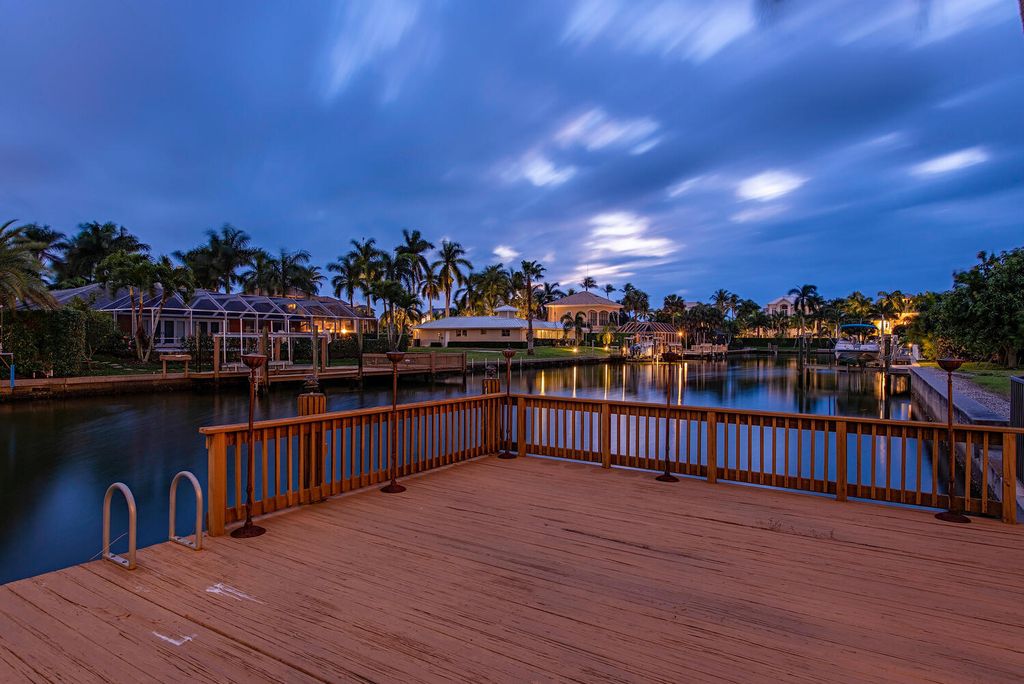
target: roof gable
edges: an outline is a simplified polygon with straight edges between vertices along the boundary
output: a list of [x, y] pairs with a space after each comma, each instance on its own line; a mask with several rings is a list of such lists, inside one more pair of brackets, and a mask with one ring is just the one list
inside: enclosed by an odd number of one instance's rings
[[597, 306], [614, 307], [621, 310], [622, 305], [609, 299], [600, 296], [593, 293], [584, 291], [575, 293], [561, 298], [547, 304], [546, 306]]

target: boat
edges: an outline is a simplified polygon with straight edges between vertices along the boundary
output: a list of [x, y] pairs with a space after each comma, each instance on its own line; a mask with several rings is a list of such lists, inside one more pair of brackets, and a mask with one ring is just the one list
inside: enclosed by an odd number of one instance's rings
[[877, 333], [877, 328], [871, 324], [856, 323], [840, 326], [841, 335], [845, 333], [847, 337], [840, 337], [835, 340], [834, 352], [837, 363], [844, 364], [857, 364], [862, 365], [870, 361], [878, 360], [880, 356], [880, 345], [873, 333]]

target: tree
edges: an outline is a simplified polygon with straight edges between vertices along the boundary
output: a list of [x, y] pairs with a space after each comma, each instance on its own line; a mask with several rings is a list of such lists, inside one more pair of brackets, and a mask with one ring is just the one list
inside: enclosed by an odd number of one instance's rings
[[118, 251], [103, 259], [96, 268], [97, 280], [113, 293], [123, 289], [128, 291], [130, 308], [132, 312], [132, 325], [135, 350], [138, 359], [143, 361], [147, 347], [146, 340], [147, 336], [144, 326], [145, 301], [147, 296], [154, 297], [157, 278], [156, 266], [148, 255], [143, 254]]
[[551, 303], [565, 296], [564, 292], [560, 290], [558, 282], [544, 282], [536, 295], [536, 300], [538, 308], [537, 312], [540, 317], [547, 318], [547, 306]]
[[794, 288], [789, 291], [789, 295], [794, 297], [794, 301], [793, 305], [798, 317], [799, 333], [802, 338], [803, 335], [807, 316], [815, 310], [820, 302], [820, 296], [815, 285], [807, 284]]
[[580, 283], [580, 287], [582, 287], [584, 291], [588, 292], [592, 288], [597, 288], [597, 283], [595, 279], [590, 276], [586, 276]]
[[63, 233], [53, 230], [50, 226], [30, 223], [20, 227], [22, 239], [31, 245], [30, 250], [37, 260], [52, 271], [62, 262], [63, 254], [62, 246], [66, 237]]
[[460, 243], [444, 240], [439, 251], [438, 260], [434, 262], [434, 267], [437, 268], [441, 287], [445, 295], [445, 317], [450, 316], [451, 306], [451, 294], [455, 286], [464, 284], [466, 279], [466, 272], [472, 270], [472, 264], [465, 257], [466, 252]]
[[308, 265], [311, 257], [309, 252], [304, 250], [288, 251], [280, 248], [278, 256], [271, 259], [269, 264], [271, 276], [269, 281], [271, 294], [285, 296], [295, 292], [308, 296], [313, 296], [318, 292], [319, 286], [324, 278], [317, 267]]
[[338, 274], [331, 279], [331, 284], [335, 297], [347, 299], [350, 307], [354, 307], [354, 295], [360, 284], [360, 269], [358, 263], [348, 254], [327, 265], [327, 270]]
[[873, 315], [875, 309], [871, 299], [859, 291], [855, 291], [846, 297], [841, 306], [843, 312], [851, 318], [855, 318], [859, 322], [863, 323]]
[[433, 318], [433, 303], [436, 298], [440, 296], [441, 290], [440, 280], [434, 263], [428, 263], [422, 275], [419, 285], [419, 295], [426, 298], [427, 302], [427, 316]]
[[19, 301], [31, 303], [46, 308], [55, 307], [55, 303], [47, 288], [43, 276], [43, 265], [35, 254], [42, 246], [27, 239], [22, 228], [13, 228], [13, 220], [0, 225], [0, 307], [13, 309]]
[[147, 348], [142, 358], [143, 362], [148, 362], [153, 350], [156, 334], [159, 329], [163, 311], [167, 302], [177, 294], [186, 305], [192, 298], [195, 291], [195, 285], [190, 270], [186, 267], [174, 265], [167, 256], [163, 256], [153, 265], [152, 278], [160, 287], [160, 295]]
[[365, 306], [367, 315], [372, 315], [371, 298], [371, 292], [375, 280], [377, 279], [380, 267], [380, 259], [385, 253], [377, 247], [375, 238], [368, 238], [361, 241], [351, 240], [352, 250], [347, 254], [346, 258], [354, 263], [359, 275], [359, 288], [364, 294], [366, 302]]
[[603, 290], [609, 299], [616, 290], [615, 286], [609, 283], [603, 286]]
[[198, 286], [213, 290], [220, 290], [229, 295], [234, 284], [242, 282], [237, 272], [250, 263], [260, 251], [251, 247], [251, 238], [245, 231], [226, 223], [217, 231], [206, 230], [207, 243], [186, 252], [175, 252], [174, 256], [192, 271], [194, 281]]
[[631, 316], [636, 319], [639, 319], [647, 316], [650, 309], [648, 294], [637, 288], [630, 283], [626, 283], [623, 288], [623, 296], [620, 303], [623, 305], [623, 311], [628, 317]]
[[570, 312], [563, 315], [560, 320], [567, 336], [569, 331], [573, 331], [575, 342], [578, 346], [583, 338], [583, 330], [587, 325], [587, 320], [585, 316], [582, 312]]
[[273, 294], [274, 267], [273, 263], [274, 259], [265, 249], [255, 249], [249, 261], [249, 269], [240, 275], [240, 282], [244, 291], [251, 294], [264, 295], [269, 295]]
[[527, 323], [527, 355], [534, 355], [534, 339], [533, 322], [535, 306], [535, 285], [543, 276], [545, 269], [542, 265], [535, 261], [523, 260], [520, 265], [520, 271], [523, 281], [522, 297], [526, 307]]
[[97, 266], [106, 258], [117, 252], [132, 254], [140, 254], [149, 252], [149, 246], [143, 243], [125, 228], [110, 222], [104, 223], [93, 222], [80, 224], [78, 233], [57, 246], [64, 254], [63, 260], [54, 264], [58, 285], [83, 284], [97, 282]]
[[414, 291], [418, 290], [420, 284], [430, 265], [425, 253], [435, 248], [433, 244], [422, 238], [420, 231], [403, 229], [403, 243], [396, 248], [396, 253], [407, 255], [411, 266], [412, 281], [411, 286]]
[[712, 295], [710, 299], [713, 306], [721, 312], [724, 317], [730, 309], [731, 299], [732, 295], [728, 290], [722, 289], [717, 289]]
[[682, 298], [675, 294], [670, 294], [664, 297], [661, 311], [666, 321], [678, 329], [683, 325], [686, 308], [686, 303]]

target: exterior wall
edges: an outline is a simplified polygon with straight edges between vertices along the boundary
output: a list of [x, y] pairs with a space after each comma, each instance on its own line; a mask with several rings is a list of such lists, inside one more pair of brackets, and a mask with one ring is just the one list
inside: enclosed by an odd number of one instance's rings
[[610, 319], [613, 317], [617, 318], [622, 306], [614, 305], [594, 305], [590, 306], [556, 305], [547, 305], [547, 320], [551, 322], [560, 323], [563, 316], [567, 314], [583, 313], [592, 328], [596, 328], [611, 324]]
[[[422, 346], [441, 344], [441, 346], [447, 346], [449, 341], [454, 342], [525, 342], [527, 330], [523, 329], [488, 329], [473, 328], [471, 329], [445, 329], [413, 330], [413, 340], [419, 340]], [[503, 330], [507, 331], [509, 335], [502, 335]]]

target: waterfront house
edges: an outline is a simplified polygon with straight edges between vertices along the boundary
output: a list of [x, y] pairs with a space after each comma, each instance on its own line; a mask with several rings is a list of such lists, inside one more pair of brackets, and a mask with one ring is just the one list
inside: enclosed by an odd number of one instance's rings
[[[325, 296], [303, 297], [268, 296], [237, 293], [228, 294], [198, 289], [187, 303], [176, 293], [166, 301], [158, 326], [155, 314], [160, 304], [161, 290], [158, 284], [153, 294], [144, 293], [143, 326], [148, 334], [155, 334], [154, 348], [160, 351], [179, 350], [183, 339], [200, 333], [213, 336], [221, 334], [257, 334], [267, 329], [275, 333], [303, 335], [311, 333], [314, 327], [321, 333], [330, 336], [354, 333], [360, 325], [364, 333], [373, 333], [376, 329], [376, 318], [366, 315], [360, 307], [354, 307], [340, 300]], [[81, 287], [54, 291], [53, 295], [60, 306], [79, 299], [95, 310], [110, 313], [126, 336], [132, 332], [134, 316], [128, 291], [124, 289], [112, 291], [98, 283]]]
[[[512, 306], [501, 306], [496, 309], [494, 316], [460, 316], [446, 317], [421, 323], [413, 328], [413, 346], [493, 346], [523, 347], [527, 343], [528, 321], [517, 316], [518, 310]], [[558, 340], [566, 336], [573, 337], [574, 331], [566, 332], [562, 323], [535, 319], [533, 325], [535, 340]]]
[[620, 319], [622, 309], [622, 305], [604, 297], [586, 291], [572, 294], [561, 298], [546, 305], [547, 321], [555, 323], [559, 323], [566, 314], [572, 316], [578, 312], [584, 314], [590, 331], [595, 331], [609, 325], [617, 325]]
[[680, 331], [668, 323], [652, 321], [630, 321], [617, 328], [616, 333], [623, 334], [627, 348], [636, 348], [636, 354], [643, 356], [657, 356], [668, 351], [681, 351], [682, 336]]
[[770, 316], [776, 313], [781, 313], [787, 316], [792, 316], [795, 312], [795, 303], [796, 297], [793, 295], [783, 295], [768, 302], [764, 307], [764, 312]]

